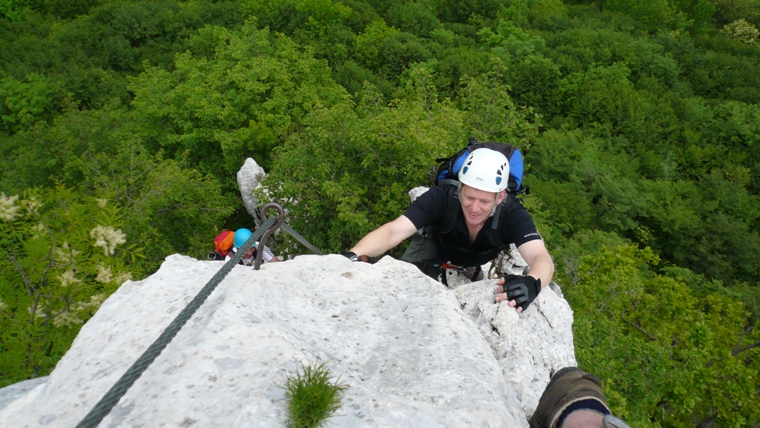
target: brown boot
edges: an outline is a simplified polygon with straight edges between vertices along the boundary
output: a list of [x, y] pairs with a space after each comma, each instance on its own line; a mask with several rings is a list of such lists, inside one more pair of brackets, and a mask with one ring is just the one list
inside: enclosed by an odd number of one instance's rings
[[582, 408], [586, 409], [590, 408], [601, 413], [610, 413], [607, 403], [602, 390], [602, 384], [600, 379], [575, 367], [567, 367], [555, 372], [541, 397], [537, 407], [529, 422], [531, 428], [557, 428], [558, 419], [573, 404], [579, 405], [585, 404]]

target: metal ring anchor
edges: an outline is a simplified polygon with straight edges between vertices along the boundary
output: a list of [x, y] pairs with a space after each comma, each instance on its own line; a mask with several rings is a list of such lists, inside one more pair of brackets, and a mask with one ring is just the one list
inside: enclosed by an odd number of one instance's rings
[[261, 210], [261, 224], [268, 220], [266, 213], [269, 209], [273, 209], [277, 210], [277, 215], [278, 217], [276, 222], [264, 232], [260, 240], [260, 247], [256, 255], [254, 265], [254, 270], [259, 270], [260, 266], [262, 263], [262, 255], [264, 252], [264, 247], [266, 242], [270, 235], [276, 231], [284, 222], [284, 210], [278, 203], [270, 202], [263, 206]]

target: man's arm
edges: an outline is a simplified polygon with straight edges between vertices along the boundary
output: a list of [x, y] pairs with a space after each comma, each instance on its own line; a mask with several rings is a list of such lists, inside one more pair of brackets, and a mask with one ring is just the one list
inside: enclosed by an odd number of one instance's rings
[[348, 251], [358, 255], [364, 255], [372, 257], [380, 256], [390, 249], [396, 246], [405, 239], [413, 235], [417, 230], [412, 222], [406, 216], [402, 215], [394, 220], [385, 224], [368, 234], [363, 238], [352, 248]]
[[529, 269], [529, 275], [537, 279], [541, 280], [542, 289], [548, 286], [552, 279], [555, 268], [553, 261], [545, 246], [544, 241], [539, 239], [526, 242], [517, 248], [523, 258], [528, 263]]

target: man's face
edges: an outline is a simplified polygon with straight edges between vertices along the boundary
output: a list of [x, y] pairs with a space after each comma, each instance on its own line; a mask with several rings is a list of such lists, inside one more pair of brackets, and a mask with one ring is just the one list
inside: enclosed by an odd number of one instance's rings
[[256, 247], [252, 247], [244, 254], [243, 258], [247, 259], [253, 257], [256, 249]]
[[468, 226], [482, 226], [489, 217], [494, 207], [501, 199], [497, 200], [497, 194], [492, 192], [488, 192], [470, 187], [466, 185], [462, 185], [460, 193], [460, 200], [465, 219]]

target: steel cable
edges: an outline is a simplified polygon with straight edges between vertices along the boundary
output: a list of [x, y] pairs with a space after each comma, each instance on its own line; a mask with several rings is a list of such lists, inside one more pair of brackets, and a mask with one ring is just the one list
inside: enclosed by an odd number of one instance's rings
[[186, 307], [180, 312], [166, 329], [122, 376], [93, 408], [77, 426], [77, 428], [86, 428], [95, 427], [109, 414], [112, 409], [148, 367], [160, 354], [183, 326], [192, 316], [224, 278], [241, 259], [244, 255], [265, 232], [272, 232], [268, 230], [278, 221], [282, 220], [278, 217], [271, 217], [261, 224], [247, 241], [236, 253], [209, 281]]

